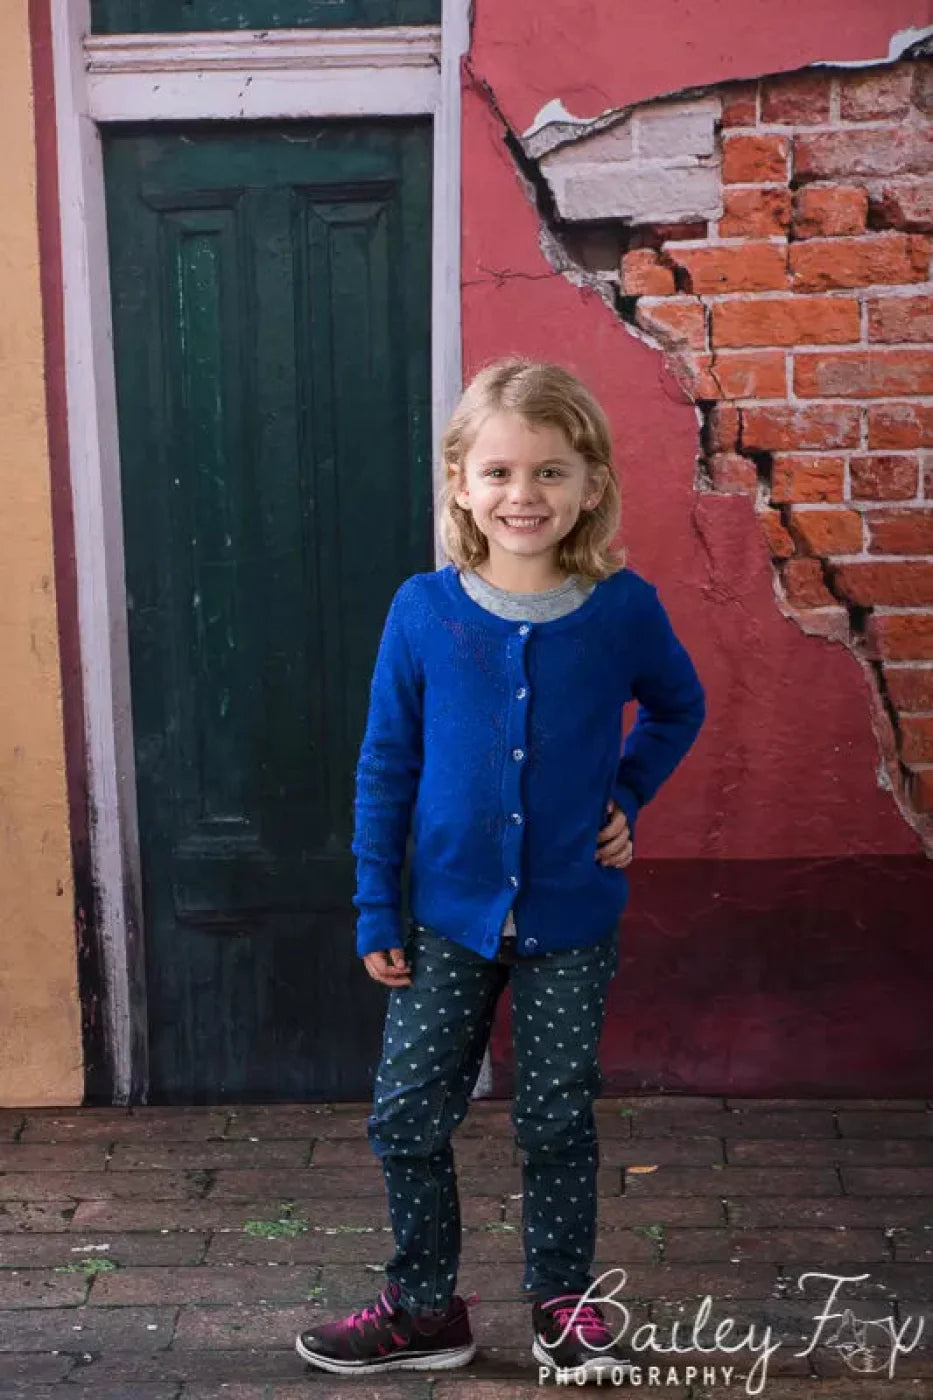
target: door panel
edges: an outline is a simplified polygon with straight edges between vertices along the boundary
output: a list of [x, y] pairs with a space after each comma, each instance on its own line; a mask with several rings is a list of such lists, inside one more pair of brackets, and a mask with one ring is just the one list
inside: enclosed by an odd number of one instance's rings
[[409, 572], [432, 567], [430, 440], [430, 125], [419, 122], [320, 122], [252, 128], [116, 129], [104, 135], [146, 943], [152, 1098], [175, 1100], [367, 1095], [378, 1048], [382, 996], [360, 973], [353, 946], [351, 834], [354, 773], [376, 647], [392, 591]]
[[441, 0], [91, 0], [92, 33], [205, 31], [219, 29], [253, 29], [295, 27], [328, 27], [439, 24], [441, 20]]

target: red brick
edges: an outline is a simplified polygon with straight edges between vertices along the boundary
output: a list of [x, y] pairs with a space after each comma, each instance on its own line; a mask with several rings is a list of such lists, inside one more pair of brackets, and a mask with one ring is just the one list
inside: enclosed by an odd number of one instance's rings
[[640, 249], [625, 253], [621, 265], [621, 288], [624, 295], [633, 295], [666, 296], [675, 292], [674, 274], [670, 268], [662, 265], [657, 252], [650, 249]]
[[855, 177], [901, 177], [907, 174], [927, 174], [933, 167], [933, 137], [927, 129], [905, 125], [880, 128], [843, 128], [829, 132], [799, 134], [794, 139], [794, 174], [797, 179], [841, 179], [849, 182]]
[[846, 555], [861, 553], [863, 546], [862, 516], [857, 512], [840, 509], [804, 509], [796, 508], [792, 511], [790, 527], [792, 534], [802, 545], [805, 553], [816, 555]]
[[725, 493], [743, 493], [754, 497], [757, 492], [758, 481], [756, 468], [749, 459], [733, 453], [721, 453], [711, 457], [708, 462], [708, 471], [714, 490]]
[[888, 694], [895, 708], [900, 711], [933, 711], [933, 666], [893, 667], [885, 666], [884, 675]]
[[881, 397], [906, 394], [933, 395], [933, 349], [919, 350], [885, 350], [802, 354], [795, 357], [794, 370], [794, 385], [796, 393], [803, 397]]
[[712, 342], [715, 347], [846, 343], [860, 340], [860, 308], [855, 298], [801, 296], [797, 297], [719, 301], [712, 306]]
[[710, 450], [715, 453], [728, 452], [734, 448], [738, 440], [739, 422], [739, 412], [733, 405], [718, 403], [713, 406], [707, 417], [705, 436]]
[[904, 562], [841, 563], [833, 568], [833, 578], [836, 589], [850, 602], [864, 606], [915, 607], [933, 603], [933, 562], [921, 561]]
[[787, 380], [784, 353], [777, 350], [723, 353], [710, 357], [709, 374], [719, 392], [708, 397], [745, 398], [785, 398], [787, 389]]
[[698, 296], [725, 292], [780, 290], [787, 288], [786, 250], [783, 246], [762, 242], [749, 242], [741, 246], [720, 245], [701, 248], [688, 248], [675, 244], [665, 244], [665, 251], [670, 259], [687, 272], [691, 291]]
[[873, 448], [905, 449], [933, 446], [933, 406], [908, 403], [872, 405], [868, 410], [868, 447]]
[[833, 605], [837, 601], [826, 586], [819, 560], [803, 558], [789, 560], [782, 572], [782, 578], [787, 600], [792, 606], [802, 608], [819, 608]]
[[729, 85], [722, 91], [722, 102], [721, 125], [725, 128], [740, 126], [754, 126], [757, 121], [757, 82]]
[[933, 764], [933, 716], [905, 716], [900, 719], [901, 757], [905, 763]]
[[790, 144], [785, 136], [757, 135], [726, 135], [723, 142], [722, 177], [724, 183], [746, 183], [783, 182], [787, 179]]
[[795, 545], [793, 539], [783, 524], [778, 510], [771, 508], [766, 508], [758, 514], [761, 522], [772, 558], [787, 559], [795, 553]]
[[798, 125], [820, 124], [829, 120], [830, 111], [831, 75], [825, 72], [814, 71], [767, 79], [762, 84], [761, 118], [763, 123]]
[[869, 552], [888, 554], [933, 554], [933, 509], [917, 510], [871, 511], [866, 516], [869, 526]]
[[913, 65], [901, 64], [896, 67], [879, 69], [845, 75], [840, 83], [840, 112], [844, 121], [868, 121], [907, 115], [910, 106]]
[[814, 404], [805, 406], [777, 405], [750, 406], [742, 409], [742, 440], [744, 448], [754, 450], [789, 451], [800, 449], [828, 449], [856, 446], [859, 438], [860, 410], [853, 406], [834, 404]]
[[789, 268], [795, 290], [814, 291], [861, 286], [906, 284], [927, 280], [930, 258], [929, 241], [920, 235], [887, 232], [849, 239], [839, 238], [809, 240], [790, 244]]
[[844, 460], [840, 458], [807, 456], [786, 456], [778, 454], [773, 459], [771, 494], [772, 500], [778, 503], [802, 502], [809, 503], [842, 501], [844, 492]]
[[871, 202], [872, 220], [876, 226], [894, 228], [910, 232], [933, 231], [933, 184], [930, 180], [912, 181], [905, 180], [885, 184]]
[[854, 455], [850, 460], [851, 493], [854, 499], [881, 500], [901, 500], [916, 497], [919, 484], [919, 466], [917, 457], [894, 455]]
[[724, 238], [745, 237], [780, 236], [786, 234], [790, 222], [791, 204], [790, 192], [786, 189], [764, 188], [760, 189], [726, 188], [724, 192], [724, 213], [719, 222], [719, 235]]
[[639, 301], [636, 310], [636, 322], [644, 330], [673, 345], [684, 345], [694, 349], [703, 349], [706, 345], [705, 308], [694, 298], [669, 298], [660, 302]]
[[872, 341], [888, 343], [933, 341], [933, 296], [880, 297], [868, 300], [868, 338]]
[[933, 813], [933, 766], [916, 769], [911, 775], [910, 786], [911, 801], [917, 810], [924, 813]]
[[875, 656], [894, 661], [933, 660], [933, 615], [912, 613], [908, 614], [875, 614], [870, 618], [868, 626], [868, 638]]
[[862, 186], [828, 186], [811, 185], [802, 187], [796, 192], [794, 200], [793, 225], [795, 236], [801, 240], [822, 236], [831, 237], [857, 235], [865, 231], [868, 211], [868, 193]]

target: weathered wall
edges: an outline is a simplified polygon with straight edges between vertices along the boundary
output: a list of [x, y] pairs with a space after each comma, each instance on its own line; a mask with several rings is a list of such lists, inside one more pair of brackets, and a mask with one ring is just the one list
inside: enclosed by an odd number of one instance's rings
[[[923, 857], [928, 752], [923, 698], [928, 652], [884, 653], [885, 637], [930, 602], [923, 483], [914, 444], [911, 530], [884, 505], [898, 494], [858, 492], [881, 469], [878, 408], [889, 399], [923, 405], [929, 387], [917, 371], [917, 342], [894, 350], [872, 327], [897, 329], [888, 301], [930, 292], [928, 237], [902, 227], [817, 233], [818, 186], [860, 186], [859, 208], [882, 196], [864, 162], [907, 116], [871, 110], [872, 83], [855, 75], [823, 88], [833, 110], [770, 107], [793, 89], [772, 75], [818, 61], [884, 60], [893, 32], [927, 22], [923, 3], [793, 3], [780, 11], [750, 3], [685, 8], [665, 0], [627, 27], [613, 4], [499, 7], [480, 0], [465, 82], [464, 350], [467, 369], [508, 350], [558, 358], [576, 367], [604, 400], [615, 427], [630, 561], [657, 583], [709, 689], [710, 720], [691, 758], [639, 824], [631, 910], [623, 925], [623, 971], [614, 988], [604, 1054], [610, 1085], [741, 1093], [922, 1093], [931, 1038], [921, 982], [933, 972], [931, 863]], [[715, 344], [716, 321], [805, 293], [857, 315], [849, 341], [808, 341]], [[799, 269], [834, 236], [851, 240], [823, 253], [833, 269], [870, 247], [912, 248], [919, 262], [906, 280], [896, 268], [805, 288]], [[774, 500], [771, 475], [824, 469], [839, 431], [851, 423], [838, 500]], [[655, 182], [656, 213], [639, 209], [647, 156], [669, 156], [682, 186], [688, 161], [666, 142], [699, 138], [692, 194]], [[637, 145], [618, 121], [588, 137], [563, 116], [591, 119], [690, 89], [695, 111], [665, 124], [663, 108], [636, 107]], [[801, 152], [828, 150], [823, 126], [851, 124], [845, 169], [797, 171], [787, 163], [795, 139]], [[930, 121], [922, 103], [908, 103], [913, 138], [929, 155]], [[761, 155], [785, 155], [780, 171], [737, 167], [761, 142]], [[832, 429], [828, 441], [791, 436], [822, 413]], [[827, 590], [802, 608], [792, 591], [817, 576]], [[726, 80], [771, 78], [740, 90]]]
[[63, 751], [60, 674], [54, 579], [36, 197], [36, 160], [27, 5], [17, 4], [0, 8], [0, 122], [3, 132], [3, 232], [0, 241], [0, 425], [0, 484], [0, 636], [4, 669], [0, 685], [0, 1104], [79, 1103], [84, 1088], [76, 969], [74, 912]]

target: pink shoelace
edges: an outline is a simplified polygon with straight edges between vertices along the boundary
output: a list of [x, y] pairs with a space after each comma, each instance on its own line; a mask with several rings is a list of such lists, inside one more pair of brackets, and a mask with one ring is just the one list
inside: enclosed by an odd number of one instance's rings
[[384, 1291], [374, 1305], [368, 1305], [359, 1312], [353, 1314], [347, 1319], [345, 1324], [346, 1330], [360, 1331], [368, 1323], [377, 1324], [383, 1320], [391, 1317], [395, 1310], [394, 1306], [387, 1298]]
[[610, 1340], [610, 1334], [605, 1322], [595, 1306], [589, 1303], [580, 1305], [577, 1299], [570, 1298], [554, 1304], [551, 1309], [553, 1317], [562, 1330], [566, 1329], [573, 1318], [573, 1330], [584, 1343], [604, 1345]]

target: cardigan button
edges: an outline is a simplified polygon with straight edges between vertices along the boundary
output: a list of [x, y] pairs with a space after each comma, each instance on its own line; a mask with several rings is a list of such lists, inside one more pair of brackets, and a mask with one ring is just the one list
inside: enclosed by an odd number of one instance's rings
[[514, 748], [511, 753], [512, 759], [517, 762], [521, 762], [525, 756], [523, 748]]
[[522, 701], [527, 695], [527, 687], [521, 686], [515, 690], [515, 698]]
[[536, 938], [531, 937], [526, 940], [525, 947], [526, 951], [533, 952], [537, 949], [538, 945]]
[[521, 825], [523, 821], [522, 813], [514, 812], [510, 814], [509, 820], [513, 825]]
[[518, 628], [519, 635], [526, 636], [530, 633], [531, 629], [530, 624], [524, 623]]
[[509, 885], [514, 888], [518, 887], [520, 882], [517, 876], [513, 875], [509, 877]]

